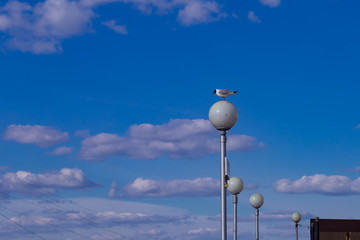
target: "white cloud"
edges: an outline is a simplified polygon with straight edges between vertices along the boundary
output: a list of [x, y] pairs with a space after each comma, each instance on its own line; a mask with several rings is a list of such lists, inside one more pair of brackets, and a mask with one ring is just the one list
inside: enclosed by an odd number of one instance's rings
[[126, 3], [130, 4], [146, 15], [150, 15], [155, 12], [156, 14], [165, 15], [178, 10], [177, 19], [179, 23], [185, 26], [196, 24], [210, 23], [211, 22], [217, 21], [227, 16], [227, 14], [222, 11], [222, 7], [217, 1], [211, 0], [210, 1], [206, 0], [82, 0], [80, 1], [83, 6], [94, 7], [100, 5], [107, 4], [115, 2], [119, 2]]
[[[220, 6], [216, 1], [200, 0], [98, 0], [45, 0], [34, 5], [32, 5], [15, 0], [10, 0], [4, 6], [0, 6], [0, 32], [5, 33], [5, 41], [8, 48], [36, 54], [49, 54], [62, 52], [62, 41], [66, 39], [93, 31], [92, 26], [92, 22], [95, 17], [100, 17], [95, 14], [94, 10], [97, 6], [119, 2], [126, 4], [130, 4], [146, 15], [151, 15], [154, 11], [155, 14], [164, 15], [178, 11], [177, 18], [179, 23], [185, 26], [214, 22], [226, 17]], [[126, 26], [117, 24], [112, 20], [102, 23], [119, 34], [127, 34]]]
[[95, 235], [90, 237], [90, 240], [129, 240], [129, 238], [124, 236], [111, 234], [97, 234]]
[[8, 195], [12, 193], [18, 193], [24, 195], [33, 196], [37, 196], [50, 194], [55, 192], [59, 189], [88, 189], [99, 185], [98, 183], [92, 182], [87, 179], [85, 175], [81, 170], [76, 168], [72, 169], [64, 168], [59, 171], [51, 171], [43, 173], [36, 174], [29, 172], [25, 171], [9, 172], [4, 174], [0, 179], [0, 191], [3, 196]]
[[[73, 210], [69, 211], [61, 210], [57, 210], [54, 212], [48, 211], [47, 216], [31, 215], [23, 215], [19, 217], [13, 217], [12, 220], [24, 226], [40, 227], [44, 226], [53, 225], [66, 225], [71, 224], [72, 226], [83, 227], [88, 227], [88, 223], [91, 222], [93, 227], [100, 227], [106, 225], [110, 227], [111, 226], [122, 224], [149, 224], [172, 223], [177, 223], [187, 219], [191, 216], [185, 215], [157, 215], [159, 214], [150, 215], [142, 213], [118, 212], [113, 211], [101, 212], [94, 212]], [[152, 233], [154, 235], [157, 233], [153, 230]], [[146, 234], [151, 234], [151, 232], [147, 232]]]
[[187, 232], [190, 234], [197, 234], [205, 232], [214, 232], [218, 230], [214, 228], [200, 228], [198, 229], [194, 229]]
[[282, 0], [260, 0], [260, 3], [264, 5], [272, 8], [277, 7], [280, 5], [281, 1]]
[[52, 127], [35, 125], [17, 125], [13, 124], [8, 126], [5, 132], [4, 137], [5, 140], [10, 140], [25, 144], [33, 144], [37, 145], [41, 147], [46, 147], [51, 146], [67, 141], [69, 136], [68, 132], [61, 132], [54, 129]]
[[[179, 158], [183, 157], [190, 158], [198, 158], [204, 155], [219, 152], [219, 141], [218, 132], [212, 126], [208, 120], [200, 119], [188, 120], [190, 119], [176, 119], [171, 120], [167, 123], [162, 125], [145, 124], [133, 125], [129, 128], [127, 135], [123, 137], [116, 134], [102, 133], [87, 138], [82, 141], [82, 147], [78, 154], [79, 159], [94, 161], [101, 161], [105, 160], [110, 156], [127, 156], [131, 158], [144, 159], [154, 159], [166, 155], [172, 158]], [[254, 137], [243, 135], [229, 135], [227, 147], [228, 151], [249, 151], [255, 149], [257, 145], [257, 141]]]
[[33, 6], [14, 0], [8, 2], [2, 7], [0, 7], [0, 31], [7, 33], [7, 44], [9, 48], [17, 49], [24, 52], [29, 52], [37, 54], [56, 53], [62, 51], [61, 45], [61, 41], [74, 36], [81, 35], [88, 31], [90, 27], [91, 20], [95, 15], [90, 8], [82, 6], [78, 1], [64, 0], [48, 0], [38, 3]]
[[356, 194], [360, 194], [360, 177], [354, 180], [352, 180], [346, 176], [336, 175], [327, 176], [323, 174], [316, 174], [312, 176], [304, 176], [298, 180], [292, 181], [289, 179], [281, 179], [275, 182], [274, 185], [276, 191], [284, 193], [313, 193], [324, 194], [341, 195]]
[[113, 223], [124, 224], [139, 224], [164, 223], [168, 223], [170, 222], [175, 223], [185, 219], [189, 218], [189, 216], [183, 215], [178, 216], [174, 215], [167, 215], [169, 216], [163, 215], [149, 215], [142, 213], [137, 213], [119, 212], [110, 211], [106, 212], [99, 212], [94, 214], [94, 221], [98, 223], [115, 224]]
[[[20, 223], [47, 239], [56, 240], [84, 239], [101, 240], [140, 239], [193, 240], [214, 240], [219, 239], [219, 220], [210, 216], [190, 215], [184, 209], [172, 208], [165, 206], [159, 205], [99, 198], [79, 198], [53, 203], [46, 201], [39, 201], [27, 199], [25, 204], [23, 199], [2, 202], [3, 214]], [[261, 212], [260, 222], [264, 217], [264, 223], [260, 228], [260, 234], [268, 240], [289, 239], [294, 236], [293, 221], [284, 219], [290, 216], [290, 211]], [[29, 237], [28, 232], [20, 231], [12, 222], [4, 222], [0, 231], [1, 236], [5, 239], [23, 240]], [[239, 222], [238, 239], [254, 239], [254, 221], [255, 217], [250, 215], [248, 221]], [[307, 236], [308, 232], [307, 228], [299, 228], [299, 236]], [[228, 237], [232, 232], [232, 224], [228, 224]], [[73, 231], [89, 237], [83, 238], [73, 234]], [[14, 211], [5, 211], [5, 208], [22, 213], [14, 216]], [[308, 214], [301, 212], [305, 223]], [[264, 216], [274, 216], [270, 223], [270, 217]], [[202, 204], [201, 200], [197, 203], [192, 204]]]
[[59, 221], [57, 219], [53, 218], [38, 216], [24, 216], [24, 215], [20, 217], [12, 217], [11, 220], [23, 226], [48, 226], [51, 224], [55, 224]]
[[61, 146], [63, 147], [59, 147], [55, 149], [55, 150], [50, 153], [50, 155], [61, 155], [70, 154], [72, 153], [72, 149], [73, 148], [69, 147]]
[[[117, 186], [115, 182], [113, 182], [108, 193], [109, 197], [174, 197], [176, 196], [181, 197], [205, 197], [218, 196], [220, 192], [220, 180], [208, 177], [204, 178], [188, 179], [165, 181], [158, 180], [146, 179], [140, 177], [135, 179], [133, 183], [127, 185], [121, 188]], [[244, 188], [247, 189], [252, 189], [257, 188], [257, 184], [246, 184]]]
[[145, 230], [140, 230], [138, 233], [148, 239], [169, 239], [169, 237], [167, 236], [165, 231], [158, 229], [149, 229], [151, 230], [143, 231]]
[[111, 21], [102, 22], [102, 24], [111, 29], [115, 32], [120, 34], [127, 35], [128, 33], [127, 29], [125, 25], [120, 25], [116, 24], [116, 21], [114, 20], [109, 20]]
[[[22, 213], [17, 216], [8, 215], [12, 222], [14, 222], [28, 229], [47, 239], [58, 240], [73, 240], [78, 239], [85, 240], [125, 240], [138, 239], [139, 235], [146, 239], [176, 239], [174, 238], [166, 238], [165, 232], [153, 228], [160, 228], [160, 226], [179, 225], [187, 222], [190, 216], [180, 215], [149, 215], [141, 213], [120, 212], [112, 211], [105, 212], [91, 211], [83, 211], [85, 208], [79, 211], [74, 209], [66, 211], [69, 207], [72, 208], [77, 205], [64, 204], [55, 204], [56, 211], [38, 212], [34, 213], [34, 210]], [[19, 232], [19, 229], [13, 226], [13, 223], [8, 222], [3, 225], [0, 231], [1, 236], [7, 239], [13, 239], [17, 240], [24, 239], [29, 236], [27, 232]], [[32, 204], [33, 209], [37, 204], [26, 200]], [[140, 225], [143, 230], [138, 231], [139, 227], [133, 227]], [[107, 234], [101, 234], [102, 231], [107, 232]], [[18, 235], [14, 238], [11, 238], [14, 234]], [[46, 208], [43, 203], [40, 207]], [[129, 233], [133, 236], [128, 237]], [[6, 209], [10, 209], [7, 205]]]
[[177, 20], [183, 25], [187, 26], [196, 24], [207, 23], [213, 22], [218, 20], [227, 16], [227, 14], [226, 14], [221, 11], [221, 7], [217, 2], [213, 1], [200, 1], [197, 0], [193, 1], [189, 1], [184, 7], [184, 8], [179, 11]]
[[220, 232], [219, 229], [215, 228], [211, 228], [205, 227], [207, 228], [203, 228], [193, 229], [189, 230], [185, 238], [185, 239], [189, 240], [202, 239], [218, 239], [219, 237]]
[[252, 22], [257, 23], [261, 23], [261, 21], [258, 16], [255, 15], [254, 11], [249, 11], [248, 14], [248, 19]]
[[109, 195], [110, 197], [114, 197], [118, 196], [123, 197], [171, 197], [175, 196], [190, 197], [200, 197], [215, 196], [219, 194], [220, 189], [220, 185], [219, 181], [212, 178], [201, 178], [180, 180], [164, 181], [158, 181], [150, 179], [136, 178], [134, 182], [122, 188], [122, 193], [117, 195], [115, 191], [119, 189], [114, 182], [110, 188]]

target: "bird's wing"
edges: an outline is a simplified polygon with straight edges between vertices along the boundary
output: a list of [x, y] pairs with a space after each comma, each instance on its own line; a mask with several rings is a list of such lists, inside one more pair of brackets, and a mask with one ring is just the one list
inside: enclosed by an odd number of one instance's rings
[[230, 91], [225, 89], [221, 89], [217, 92], [220, 94], [226, 94], [224, 95], [229, 94], [234, 92], [232, 91]]

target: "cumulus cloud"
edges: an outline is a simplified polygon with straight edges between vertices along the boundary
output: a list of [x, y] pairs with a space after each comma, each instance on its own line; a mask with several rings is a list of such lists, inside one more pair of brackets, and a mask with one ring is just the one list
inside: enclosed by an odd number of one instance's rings
[[[138, 159], [154, 159], [166, 155], [172, 158], [179, 158], [183, 157], [192, 158], [198, 158], [204, 155], [219, 152], [219, 141], [218, 132], [213, 128], [208, 120], [200, 119], [188, 120], [190, 119], [176, 119], [162, 125], [145, 124], [135, 125], [131, 125], [126, 136], [120, 136], [116, 134], [102, 133], [86, 138], [82, 142], [82, 146], [78, 154], [79, 159], [94, 161], [101, 161], [105, 160], [110, 156], [125, 156]], [[228, 151], [249, 151], [256, 148], [257, 142], [255, 138], [247, 135], [229, 135], [227, 147]]]
[[188, 1], [184, 8], [179, 11], [177, 20], [183, 25], [187, 26], [195, 24], [206, 23], [217, 21], [222, 18], [226, 17], [228, 15], [226, 14], [221, 12], [221, 7], [217, 2], [213, 1], [198, 1], [194, 0], [196, 1]]
[[115, 224], [113, 223], [134, 224], [142, 224], [163, 223], [175, 223], [189, 218], [189, 216], [185, 215], [151, 215], [140, 213], [122, 213], [110, 211], [106, 212], [101, 212], [94, 214], [94, 221], [98, 223]]
[[55, 150], [50, 153], [50, 155], [57, 155], [55, 156], [60, 155], [71, 154], [72, 152], [72, 148], [70, 147], [66, 147], [62, 146], [64, 147], [59, 147], [55, 149]]
[[160, 0], [80, 0], [82, 5], [90, 7], [94, 7], [99, 5], [108, 4], [114, 2], [121, 2], [130, 4], [137, 9], [143, 13], [149, 15], [155, 12], [156, 14], [165, 15], [174, 11], [178, 11], [177, 16], [177, 21], [181, 24], [185, 26], [208, 23], [212, 22], [217, 21], [227, 16], [227, 14], [222, 11], [222, 7], [217, 1], [211, 0], [212, 1], [204, 0], [166, 0], [168, 1]]
[[158, 181], [150, 179], [137, 178], [134, 182], [122, 188], [122, 194], [116, 194], [116, 190], [120, 189], [113, 183], [109, 191], [109, 196], [112, 197], [120, 196], [121, 197], [171, 197], [175, 196], [190, 197], [198, 197], [217, 196], [219, 193], [219, 188], [220, 184], [219, 181], [212, 178], [201, 178], [181, 180], [163, 181]]
[[[141, 239], [212, 240], [219, 239], [219, 218], [212, 220], [210, 216], [190, 215], [185, 209], [177, 209], [159, 205], [149, 204], [132, 201], [124, 201], [99, 198], [78, 198], [57, 202], [56, 205], [42, 201], [39, 207], [35, 207], [40, 201], [27, 199], [25, 205], [23, 200], [2, 201], [2, 207], [23, 213], [19, 215], [12, 212], [2, 212], [7, 216], [42, 236], [52, 240], [90, 239], [97, 240]], [[261, 211], [262, 216], [274, 215], [270, 224], [264, 224], [261, 229], [263, 236], [270, 240], [285, 239], [291, 239], [294, 233], [292, 221], [285, 218], [290, 217], [290, 211], [266, 212]], [[26, 239], [30, 236], [28, 232], [20, 231], [12, 222], [4, 222], [0, 232], [4, 239]], [[242, 221], [238, 231], [239, 239], [250, 239], [254, 237], [254, 221], [255, 217], [251, 215], [248, 221]], [[306, 236], [308, 229], [299, 227], [299, 235]], [[82, 233], [84, 237], [75, 236], [72, 232]], [[229, 224], [229, 237], [232, 233], [232, 224]], [[301, 212], [305, 222], [308, 214]], [[265, 217], [269, 222], [271, 217]], [[231, 222], [232, 216], [228, 216]]]
[[111, 21], [102, 22], [102, 24], [111, 29], [115, 32], [120, 34], [127, 35], [128, 33], [127, 29], [125, 25], [118, 25], [115, 20], [109, 20]]
[[95, 187], [101, 185], [94, 182], [89, 181], [81, 170], [76, 168], [72, 169], [64, 168], [59, 171], [56, 170], [43, 173], [36, 174], [29, 172], [25, 171], [9, 172], [4, 174], [0, 179], [0, 191], [3, 197], [8, 195], [12, 193], [18, 193], [23, 195], [32, 196], [38, 196], [50, 194], [55, 192], [59, 189], [87, 189]]
[[32, 125], [17, 125], [13, 124], [8, 126], [6, 130], [4, 135], [4, 139], [10, 141], [14, 141], [25, 144], [33, 144], [37, 145], [41, 147], [46, 147], [55, 145], [63, 142], [68, 141], [69, 135], [67, 132], [61, 132], [52, 128], [48, 126]]
[[323, 174], [316, 174], [312, 176], [304, 176], [298, 180], [292, 181], [289, 179], [280, 179], [274, 183], [274, 187], [276, 191], [284, 193], [312, 193], [332, 195], [339, 195], [360, 194], [360, 177], [354, 180], [352, 180], [346, 176], [336, 175], [327, 176]]
[[202, 239], [217, 239], [219, 236], [219, 229], [215, 228], [197, 228], [199, 229], [195, 229], [189, 230], [185, 238], [185, 239], [189, 240]]
[[62, 52], [61, 41], [74, 36], [81, 35], [91, 29], [90, 25], [90, 21], [95, 15], [91, 8], [82, 6], [78, 1], [64, 0], [48, 0], [38, 3], [33, 6], [27, 3], [20, 2], [16, 0], [12, 0], [7, 2], [3, 7], [0, 7], [0, 31], [7, 34], [7, 47], [17, 49], [24, 52], [29, 52], [37, 54]]
[[261, 23], [261, 21], [258, 16], [255, 15], [254, 11], [249, 11], [248, 14], [248, 16], [247, 16], [250, 21], [256, 23]]
[[[156, 228], [166, 229], [170, 225], [176, 226], [183, 225], [187, 225], [188, 216], [172, 215], [149, 215], [141, 213], [137, 213], [117, 212], [113, 211], [107, 212], [80, 212], [72, 209], [72, 212], [59, 210], [53, 213], [47, 213], [46, 215], [33, 213], [26, 213], [19, 216], [9, 217], [11, 221], [16, 223], [35, 232], [41, 236], [46, 233], [49, 239], [57, 240], [64, 239], [68, 240], [77, 239], [106, 240], [118, 240], [123, 239], [125, 240], [136, 239], [140, 237], [147, 239], [175, 239], [168, 236], [166, 231], [155, 229]], [[5, 223], [1, 231], [1, 235], [9, 240], [11, 235], [16, 234], [21, 237], [15, 239], [26, 239], [28, 233], [20, 232], [11, 222]], [[100, 234], [101, 230], [107, 231], [107, 234]], [[74, 234], [78, 235], [74, 238], [71, 238]], [[142, 227], [132, 227], [140, 225]], [[99, 233], [94, 235], [94, 231]], [[134, 236], [129, 237], [129, 233]], [[64, 233], [59, 235], [59, 232]]]
[[[90, 240], [129, 240], [129, 238], [125, 236], [116, 234], [117, 235], [111, 234], [97, 234], [92, 236], [91, 235]], [[73, 240], [71, 239], [66, 239], [69, 240]]]
[[17, 223], [26, 226], [39, 227], [51, 225], [69, 225], [81, 227], [88, 227], [89, 221], [93, 227], [101, 227], [105, 225], [109, 227], [120, 224], [143, 224], [176, 223], [185, 220], [189, 218], [189, 216], [183, 215], [151, 215], [140, 213], [118, 212], [111, 211], [105, 212], [92, 212], [94, 213], [79, 211], [57, 211], [52, 214], [48, 212], [48, 216], [27, 215], [23, 215], [20, 217], [13, 217], [12, 220]]
[[158, 229], [151, 229], [146, 231], [142, 230], [139, 231], [138, 234], [143, 236], [148, 239], [169, 239], [169, 237], [167, 236], [165, 231]]
[[[133, 183], [127, 185], [121, 188], [117, 186], [115, 182], [113, 182], [108, 193], [108, 197], [176, 197], [205, 197], [218, 196], [220, 189], [220, 181], [209, 177], [205, 178], [187, 179], [164, 181], [159, 180], [145, 179], [140, 177], [135, 179]], [[257, 184], [246, 184], [244, 188], [247, 189], [252, 189], [257, 188]]]
[[[0, 32], [5, 33], [4, 38], [8, 48], [36, 54], [49, 54], [62, 52], [62, 41], [75, 36], [83, 35], [89, 32], [93, 32], [92, 22], [96, 15], [93, 10], [100, 5], [102, 5], [118, 2], [131, 5], [147, 15], [154, 13], [163, 15], [177, 11], [177, 19], [180, 24], [186, 26], [217, 21], [226, 16], [222, 11], [221, 7], [216, 1], [198, 0], [171, 0], [167, 1], [161, 0], [44, 0], [33, 5], [15, 0], [10, 0], [2, 6], [0, 4]], [[117, 25], [114, 20], [102, 23], [119, 34], [127, 34], [126, 26], [122, 25]]]
[[278, 7], [280, 5], [281, 1], [282, 0], [260, 0], [260, 3], [271, 8]]

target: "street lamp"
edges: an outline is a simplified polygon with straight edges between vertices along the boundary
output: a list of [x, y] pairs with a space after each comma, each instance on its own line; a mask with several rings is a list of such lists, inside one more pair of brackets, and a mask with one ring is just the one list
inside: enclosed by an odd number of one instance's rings
[[221, 167], [220, 165], [221, 177], [221, 187], [220, 185], [221, 191], [221, 240], [227, 240], [226, 212], [226, 193], [225, 184], [226, 186], [228, 175], [227, 177], [225, 172], [226, 158], [226, 131], [230, 130], [234, 126], [237, 121], [238, 115], [237, 111], [235, 107], [232, 103], [222, 100], [224, 101], [219, 101], [212, 105], [209, 111], [209, 119], [211, 123], [216, 129], [220, 131], [220, 149], [221, 153], [220, 159]]
[[301, 220], [301, 214], [298, 212], [296, 212], [292, 214], [291, 219], [295, 222], [296, 236], [296, 240], [298, 240], [298, 224]]
[[232, 195], [233, 193], [233, 206], [234, 210], [233, 217], [233, 235], [234, 233], [233, 239], [236, 240], [237, 240], [237, 204], [238, 200], [237, 196], [243, 189], [244, 185], [242, 179], [238, 177], [233, 177], [229, 179], [227, 183], [227, 189]]
[[264, 199], [262, 195], [258, 193], [256, 193], [252, 195], [249, 200], [251, 205], [255, 208], [256, 224], [256, 240], [259, 240], [259, 208], [263, 205], [264, 201]]

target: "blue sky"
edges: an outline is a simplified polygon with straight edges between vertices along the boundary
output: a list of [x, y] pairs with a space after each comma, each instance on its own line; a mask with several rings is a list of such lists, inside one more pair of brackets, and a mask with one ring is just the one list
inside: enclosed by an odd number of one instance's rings
[[[208, 123], [208, 110], [219, 98], [211, 94], [216, 87], [240, 91], [227, 99], [237, 107], [239, 115], [237, 124], [229, 131], [228, 154], [231, 166], [231, 175], [242, 177], [246, 187], [239, 197], [239, 239], [254, 239], [254, 211], [248, 200], [253, 193], [262, 193], [266, 202], [261, 209], [261, 239], [293, 238], [295, 233], [289, 216], [297, 210], [303, 215], [300, 239], [308, 239], [309, 218], [359, 218], [360, 211], [353, 207], [360, 199], [359, 157], [360, 153], [359, 73], [358, 69], [359, 43], [359, 2], [338, 0], [303, 1], [271, 0], [237, 1], [181, 0], [30, 0], [24, 1], [0, 1], [0, 117], [0, 175], [0, 225], [0, 236], [5, 239], [106, 240], [140, 239], [219, 239], [219, 133]], [[232, 211], [231, 200], [229, 196], [229, 217]], [[25, 227], [28, 232], [12, 222]], [[231, 221], [228, 236], [231, 237]]]

